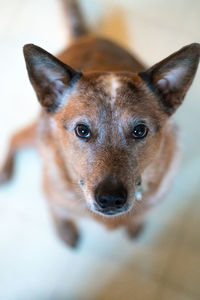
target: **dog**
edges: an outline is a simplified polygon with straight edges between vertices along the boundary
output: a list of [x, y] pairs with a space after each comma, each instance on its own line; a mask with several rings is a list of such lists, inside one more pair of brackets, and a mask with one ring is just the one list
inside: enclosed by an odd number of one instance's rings
[[137, 236], [143, 225], [146, 213], [162, 200], [169, 189], [180, 157], [178, 130], [170, 118], [181, 104], [193, 80], [198, 66], [200, 54], [200, 44], [195, 43], [186, 46], [150, 68], [146, 69], [137, 59], [124, 49], [112, 41], [95, 36], [88, 30], [76, 1], [65, 0], [65, 8], [68, 13], [68, 23], [71, 34], [71, 45], [60, 54], [57, 58], [39, 47], [32, 44], [24, 45], [24, 56], [29, 77], [41, 106], [41, 112], [36, 122], [13, 136], [10, 142], [10, 146], [7, 157], [0, 173], [0, 183], [7, 181], [12, 175], [15, 155], [22, 147], [35, 146], [40, 152], [43, 162], [43, 184], [49, 207], [59, 235], [68, 245], [75, 247], [79, 239], [79, 233], [76, 223], [78, 217], [91, 217], [100, 222], [109, 229], [113, 229], [123, 226], [131, 237]]

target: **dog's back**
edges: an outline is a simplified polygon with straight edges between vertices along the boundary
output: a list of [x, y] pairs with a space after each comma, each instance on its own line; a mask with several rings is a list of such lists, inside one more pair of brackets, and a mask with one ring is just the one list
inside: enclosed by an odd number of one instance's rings
[[123, 71], [125, 70], [133, 72], [141, 72], [145, 70], [145, 67], [127, 51], [123, 48], [115, 43], [109, 40], [103, 38], [97, 37], [88, 29], [83, 17], [78, 6], [77, 1], [69, 0], [63, 0], [62, 2], [66, 13], [68, 28], [68, 34], [71, 46], [61, 53], [58, 57], [67, 64], [69, 63], [74, 69], [77, 69], [83, 72], [108, 71]]

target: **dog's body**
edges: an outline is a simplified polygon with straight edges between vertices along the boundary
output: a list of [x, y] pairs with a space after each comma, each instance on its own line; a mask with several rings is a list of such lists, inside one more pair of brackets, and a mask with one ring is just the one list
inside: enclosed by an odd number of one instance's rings
[[[12, 138], [9, 154], [0, 177], [2, 182], [8, 179], [11, 175], [13, 160], [16, 151], [23, 146], [33, 144], [38, 147], [43, 159], [44, 175], [44, 189], [47, 195], [51, 211], [61, 237], [69, 244], [74, 246], [78, 239], [78, 232], [74, 221], [76, 217], [89, 216], [94, 218], [101, 222], [109, 228], [115, 228], [119, 226], [125, 226], [131, 235], [136, 235], [142, 223], [143, 217], [148, 210], [162, 199], [169, 188], [179, 159], [179, 152], [177, 131], [170, 118], [172, 114], [181, 103], [191, 83], [196, 71], [199, 60], [200, 48], [198, 44], [193, 44], [184, 48], [145, 72], [145, 67], [126, 51], [114, 43], [110, 41], [90, 35], [87, 31], [75, 2], [69, 0], [65, 2], [73, 13], [72, 32], [75, 39], [70, 47], [60, 55], [58, 60], [42, 49], [33, 45], [26, 45], [24, 51], [29, 76], [43, 109], [37, 122]], [[73, 22], [76, 17], [78, 22]]]

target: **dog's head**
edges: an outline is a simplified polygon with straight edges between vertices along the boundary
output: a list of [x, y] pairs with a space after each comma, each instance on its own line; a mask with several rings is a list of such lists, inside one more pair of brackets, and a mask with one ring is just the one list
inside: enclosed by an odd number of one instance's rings
[[80, 73], [76, 71], [39, 47], [32, 45], [25, 45], [24, 51], [29, 77], [39, 100], [54, 127], [54, 136], [64, 157], [64, 163], [70, 170], [73, 181], [79, 184], [85, 196], [85, 200], [92, 211], [106, 216], [117, 215], [127, 212], [133, 205], [138, 187], [141, 183], [142, 174], [152, 161], [161, 143], [168, 119], [172, 115], [182, 102], [195, 74], [199, 60], [200, 48], [199, 44], [193, 44], [183, 48], [179, 51], [154, 66], [145, 72], [139, 74], [128, 72], [116, 72]]

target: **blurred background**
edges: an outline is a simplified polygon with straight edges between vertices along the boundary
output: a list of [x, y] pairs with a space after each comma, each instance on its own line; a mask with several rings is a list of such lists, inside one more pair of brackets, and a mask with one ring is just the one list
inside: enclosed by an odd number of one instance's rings
[[[130, 241], [123, 230], [108, 232], [100, 225], [90, 220], [80, 220], [79, 224], [83, 238], [76, 250], [68, 249], [55, 235], [41, 187], [41, 168], [39, 156], [34, 150], [23, 150], [17, 157], [16, 170], [12, 181], [0, 187], [0, 299], [5, 300], [126, 300], [199, 300], [200, 296], [200, 150], [200, 69], [184, 102], [174, 117], [182, 131], [183, 160], [173, 186], [167, 198], [148, 215], [146, 228], [140, 238]], [[39, 105], [28, 79], [22, 54], [22, 46], [27, 43], [34, 43], [55, 54], [67, 46], [67, 33], [64, 13], [58, 0], [14, 0], [6, 1], [0, 0], [0, 165], [4, 160], [10, 135], [34, 119], [39, 111]], [[187, 44], [200, 41], [200, 1], [196, 0], [185, 1], [179, 0], [80, 0], [80, 4], [88, 24], [94, 32], [109, 37], [125, 46], [132, 51], [148, 66], [152, 65]]]

